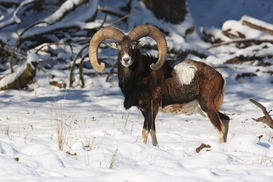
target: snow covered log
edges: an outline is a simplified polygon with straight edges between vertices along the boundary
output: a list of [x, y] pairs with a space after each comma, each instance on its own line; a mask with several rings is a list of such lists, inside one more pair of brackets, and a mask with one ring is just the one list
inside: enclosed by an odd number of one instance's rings
[[243, 33], [246, 32], [247, 28], [243, 27], [240, 21], [230, 20], [229, 20], [225, 22], [222, 27], [222, 33], [227, 37], [232, 39], [239, 38], [246, 38], [246, 35]]
[[220, 31], [222, 30], [214, 27], [210, 27], [212, 28], [203, 28], [200, 30], [202, 34], [203, 33], [206, 37], [207, 41], [213, 44], [218, 43], [227, 42], [225, 41], [230, 41], [231, 39], [223, 35], [222, 31]]
[[215, 44], [207, 48], [208, 49], [209, 49], [225, 45], [236, 44], [243, 44], [251, 46], [251, 45], [255, 45], [263, 43], [272, 43], [273, 45], [273, 40], [266, 39], [262, 40], [254, 39], [237, 39], [239, 40], [234, 40], [230, 41], [217, 44]]
[[[224, 23], [222, 27], [222, 33], [228, 37], [233, 39], [237, 38], [254, 39], [273, 39], [272, 34], [269, 34], [270, 31], [269, 30], [273, 29], [273, 25], [269, 24], [253, 18], [247, 16], [243, 16], [240, 21], [233, 20], [229, 20]], [[245, 25], [250, 25], [251, 24], [254, 26], [247, 26]]]
[[241, 19], [242, 23], [242, 25], [245, 25], [257, 30], [264, 32], [268, 34], [273, 35], [273, 25], [260, 20], [256, 19], [252, 17], [247, 16], [243, 16]]
[[27, 84], [31, 83], [36, 74], [36, 68], [38, 64], [38, 58], [36, 55], [32, 54], [31, 53], [28, 57], [28, 61], [27, 61], [21, 66], [17, 68], [15, 72], [6, 76], [0, 80], [0, 90], [16, 89], [17, 90], [21, 89], [27, 86]]
[[[96, 27], [100, 27], [100, 24], [98, 23], [91, 22], [96, 18], [98, 2], [97, 0], [69, 0], [64, 3], [57, 11], [53, 13], [54, 14], [42, 20], [50, 24], [45, 24], [45, 23], [35, 27], [30, 30], [23, 35], [22, 38], [25, 41], [32, 42], [32, 45], [28, 45], [29, 48], [32, 48], [41, 44], [45, 42], [56, 42], [56, 39], [52, 41], [52, 37], [56, 38], [56, 35], [65, 34], [71, 32], [76, 32], [80, 30], [87, 30], [91, 32], [90, 29], [94, 29]], [[79, 6], [88, 1], [88, 6], [82, 10], [80, 14], [78, 12], [73, 16], [71, 15], [73, 8], [79, 8]], [[86, 23], [90, 22], [92, 23]]]
[[44, 19], [43, 21], [47, 22], [49, 25], [53, 24], [63, 19], [67, 14], [75, 9], [79, 6], [87, 2], [87, 0], [69, 0], [65, 2], [64, 2], [58, 10], [56, 11], [50, 16]]
[[272, 62], [267, 60], [273, 58], [273, 40], [270, 42], [266, 42], [266, 40], [248, 40], [242, 41], [244, 40], [239, 40], [237, 41], [233, 41], [233, 43], [243, 44], [246, 46], [244, 47], [240, 46], [240, 49], [236, 50], [233, 54], [233, 58], [231, 55], [230, 58], [224, 63], [226, 64], [230, 64], [234, 63], [237, 64], [241, 64], [247, 62], [249, 62], [249, 64], [254, 64], [257, 66], [271, 66]]

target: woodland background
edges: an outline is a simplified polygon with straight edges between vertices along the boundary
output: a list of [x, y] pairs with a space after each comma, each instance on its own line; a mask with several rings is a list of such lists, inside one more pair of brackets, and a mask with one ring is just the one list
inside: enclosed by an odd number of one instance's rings
[[[0, 180], [8, 181], [114, 181], [190, 181], [272, 181], [273, 167], [273, 138], [271, 112], [272, 108], [273, 70], [273, 3], [267, 0], [160, 0], [124, 0], [120, 1], [108, 0], [0, 0], [0, 137]], [[226, 79], [226, 94], [221, 110], [231, 118], [227, 143], [220, 144], [216, 142], [216, 134], [214, 128], [207, 119], [195, 114], [173, 116], [161, 113], [157, 115], [156, 123], [159, 148], [152, 147], [150, 137], [147, 145], [141, 144], [142, 115], [137, 108], [132, 108], [128, 111], [123, 108], [123, 96], [119, 88], [115, 64], [118, 53], [102, 43], [99, 50], [99, 59], [107, 64], [105, 72], [99, 74], [93, 70], [88, 57], [88, 45], [94, 33], [104, 27], [113, 26], [127, 33], [140, 24], [154, 25], [162, 31], [166, 38], [168, 46], [168, 59], [187, 58], [203, 62], [217, 69]], [[149, 43], [140, 51], [157, 57], [157, 48], [154, 41], [148, 38], [142, 38]]]

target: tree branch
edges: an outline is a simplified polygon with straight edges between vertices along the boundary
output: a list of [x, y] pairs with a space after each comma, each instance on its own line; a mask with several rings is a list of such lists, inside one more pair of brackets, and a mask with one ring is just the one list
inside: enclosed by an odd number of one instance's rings
[[10, 65], [11, 69], [11, 73], [15, 72], [13, 70], [13, 55], [16, 47], [21, 38], [26, 31], [35, 26], [41, 23], [47, 23], [45, 22], [39, 22], [37, 23], [32, 25], [28, 27], [21, 33], [17, 39], [16, 43], [15, 44], [11, 53]]
[[261, 122], [262, 122], [266, 124], [271, 128], [273, 129], [273, 121], [269, 114], [264, 106], [255, 100], [251, 98], [249, 98], [250, 102], [252, 102], [254, 104], [262, 110], [264, 115], [265, 115], [265, 118], [261, 117], [263, 118], [259, 118], [254, 121]]
[[76, 62], [76, 61], [79, 56], [85, 49], [89, 47], [89, 43], [88, 45], [84, 46], [76, 56], [73, 61], [73, 62], [70, 73], [70, 85], [69, 83], [71, 89], [73, 82], [73, 73]]

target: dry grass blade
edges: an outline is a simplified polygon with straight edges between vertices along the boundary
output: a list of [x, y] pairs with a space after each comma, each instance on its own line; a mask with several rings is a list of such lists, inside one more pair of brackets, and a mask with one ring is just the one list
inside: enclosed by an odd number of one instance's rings
[[116, 160], [118, 149], [116, 149], [112, 157], [110, 162], [109, 169], [112, 169], [113, 168], [115, 164], [117, 159]]
[[[60, 107], [55, 109], [54, 104], [52, 104], [51, 111], [51, 123], [56, 131], [57, 137], [57, 142], [58, 150], [61, 150], [67, 152], [69, 149], [68, 143], [70, 131], [73, 124], [73, 120], [75, 116], [76, 113], [73, 113], [73, 115], [68, 117], [71, 119], [68, 121], [69, 120], [64, 113], [64, 109], [63, 104], [60, 104]], [[53, 119], [53, 124], [52, 122]], [[53, 116], [54, 115], [56, 116]]]

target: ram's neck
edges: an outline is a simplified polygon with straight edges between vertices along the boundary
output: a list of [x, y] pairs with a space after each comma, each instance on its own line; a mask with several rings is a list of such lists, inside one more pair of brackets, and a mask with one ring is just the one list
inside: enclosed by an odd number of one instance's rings
[[119, 86], [125, 98], [124, 102], [124, 106], [127, 110], [128, 109], [133, 106], [136, 106], [137, 104], [137, 86], [139, 82], [142, 78], [144, 69], [143, 68], [142, 55], [139, 53], [135, 59], [135, 61], [131, 67], [127, 68], [121, 65], [119, 60], [118, 67], [118, 72]]

